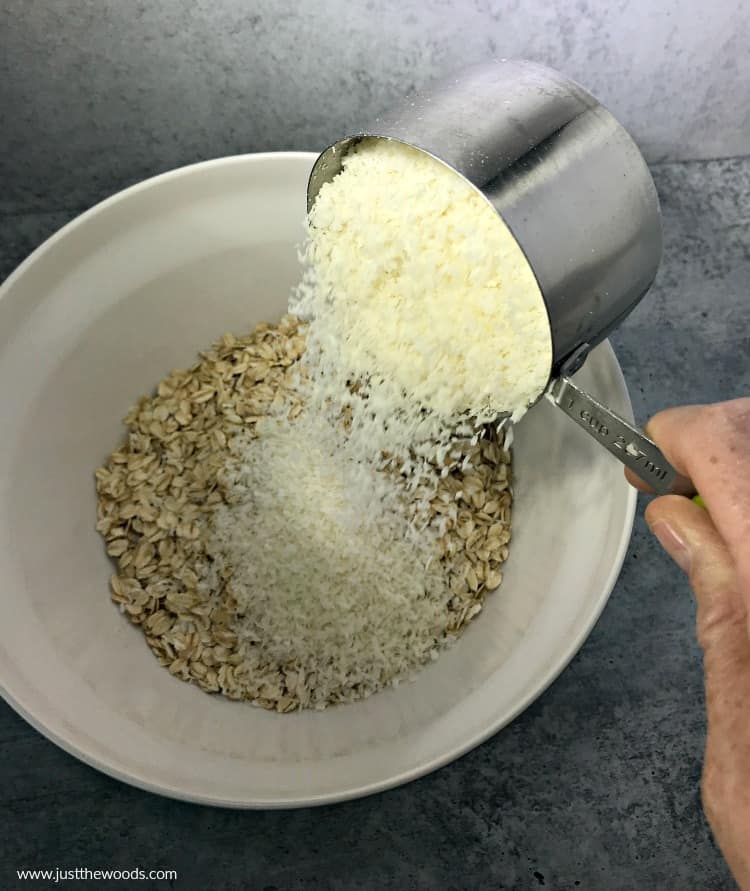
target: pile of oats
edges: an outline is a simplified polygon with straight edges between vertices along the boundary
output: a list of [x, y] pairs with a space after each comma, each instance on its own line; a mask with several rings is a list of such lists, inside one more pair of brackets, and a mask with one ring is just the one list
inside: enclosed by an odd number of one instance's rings
[[[242, 610], [234, 593], [231, 567], [216, 573], [212, 551], [212, 519], [218, 508], [238, 503], [236, 480], [242, 451], [239, 444], [258, 436], [258, 422], [267, 417], [285, 417], [291, 425], [304, 410], [299, 363], [305, 348], [305, 326], [289, 314], [276, 325], [261, 324], [248, 336], [225, 335], [188, 370], [174, 371], [161, 382], [153, 396], [141, 398], [126, 417], [127, 439], [97, 472], [98, 528], [118, 569], [111, 579], [112, 598], [132, 623], [140, 627], [159, 662], [173, 674], [206, 690], [282, 712], [358, 698], [358, 689], [349, 690], [346, 697], [314, 689], [314, 672], [304, 688], [294, 664], [259, 666], [244, 631]], [[425, 521], [433, 530], [446, 590], [444, 637], [449, 643], [481, 609], [485, 594], [500, 584], [510, 538], [510, 454], [496, 431], [485, 427], [474, 440], [458, 443], [430, 495]]]

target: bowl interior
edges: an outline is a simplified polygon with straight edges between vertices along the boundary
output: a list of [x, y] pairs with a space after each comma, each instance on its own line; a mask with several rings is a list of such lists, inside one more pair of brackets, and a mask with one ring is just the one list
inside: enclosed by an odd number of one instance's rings
[[[77, 756], [129, 782], [192, 800], [242, 806], [280, 806], [326, 801], [373, 791], [423, 773], [462, 753], [508, 722], [556, 676], [585, 638], [603, 606], [618, 573], [631, 528], [635, 500], [616, 462], [545, 401], [534, 408], [516, 430], [514, 536], [504, 582], [458, 644], [411, 682], [355, 705], [283, 716], [208, 695], [169, 676], [152, 657], [142, 637], [110, 603], [107, 582], [112, 569], [96, 530], [93, 472], [123, 435], [121, 419], [132, 402], [173, 368], [191, 364], [195, 353], [225, 331], [244, 332], [259, 321], [278, 319], [299, 273], [295, 248], [302, 234], [307, 179], [315, 154], [282, 153], [224, 159], [173, 172], [109, 199], [58, 233], [13, 275], [0, 291], [0, 671], [3, 695], [37, 727]], [[628, 417], [631, 406], [615, 359], [607, 343], [595, 351], [579, 376], [583, 384]]]

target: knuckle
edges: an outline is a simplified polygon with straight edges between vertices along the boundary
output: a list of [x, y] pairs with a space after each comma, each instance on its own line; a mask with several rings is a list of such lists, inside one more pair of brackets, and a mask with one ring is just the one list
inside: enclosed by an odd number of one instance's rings
[[715, 597], [709, 606], [699, 607], [697, 622], [697, 640], [702, 649], [707, 652], [717, 645], [721, 646], [728, 637], [741, 638], [747, 635], [745, 614], [736, 606], [733, 596]]
[[715, 419], [722, 422], [730, 436], [740, 438], [744, 443], [750, 434], [750, 398], [746, 397], [724, 402], [711, 407]]

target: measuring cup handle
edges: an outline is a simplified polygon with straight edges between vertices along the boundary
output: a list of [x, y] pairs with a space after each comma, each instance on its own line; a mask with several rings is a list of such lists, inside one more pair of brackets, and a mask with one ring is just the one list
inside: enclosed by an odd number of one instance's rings
[[660, 495], [673, 493], [687, 495], [695, 495], [695, 490], [690, 481], [675, 470], [655, 443], [643, 433], [575, 384], [567, 376], [560, 376], [552, 381], [545, 394], [550, 400], [620, 461], [654, 489]]

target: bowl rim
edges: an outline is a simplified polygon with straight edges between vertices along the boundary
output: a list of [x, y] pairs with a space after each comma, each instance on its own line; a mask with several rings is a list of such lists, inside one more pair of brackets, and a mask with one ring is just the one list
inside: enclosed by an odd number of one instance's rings
[[179, 179], [196, 171], [227, 166], [234, 163], [251, 163], [281, 159], [311, 161], [318, 156], [318, 152], [300, 151], [268, 151], [219, 157], [188, 164], [153, 175], [117, 191], [76, 215], [44, 240], [0, 283], [0, 301], [5, 297], [6, 292], [27, 269], [60, 240], [94, 216], [119, 202], [159, 184]]
[[[60, 748], [80, 761], [117, 780], [151, 793], [197, 804], [238, 809], [285, 809], [318, 806], [346, 801], [379, 793], [417, 779], [450, 763], [477, 747], [510, 723], [543, 693], [563, 671], [582, 646], [600, 617], [613, 590], [623, 565], [632, 534], [637, 502], [637, 491], [631, 487], [627, 495], [622, 527], [615, 557], [598, 597], [592, 603], [589, 615], [534, 686], [511, 709], [499, 714], [482, 729], [457, 745], [426, 761], [383, 779], [352, 785], [342, 791], [283, 797], [271, 800], [246, 798], [225, 799], [188, 791], [123, 769], [115, 762], [111, 762], [87, 751], [85, 740], [77, 740], [73, 727], [67, 735], [49, 728], [35, 712], [24, 704], [24, 691], [10, 692], [4, 681], [0, 681], [0, 697], [20, 716], [36, 730]], [[280, 151], [234, 155], [193, 163], [149, 177], [111, 195], [70, 220], [33, 250], [0, 285], [0, 301], [31, 266], [71, 232], [111, 206], [150, 188], [197, 172], [229, 165], [289, 160], [313, 162], [318, 152]], [[624, 413], [627, 420], [633, 421], [632, 405], [623, 373], [609, 340], [605, 340], [599, 347], [611, 368], [614, 384], [627, 409]]]

